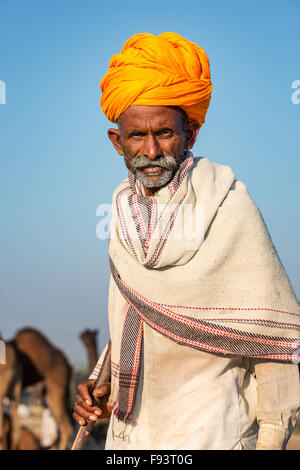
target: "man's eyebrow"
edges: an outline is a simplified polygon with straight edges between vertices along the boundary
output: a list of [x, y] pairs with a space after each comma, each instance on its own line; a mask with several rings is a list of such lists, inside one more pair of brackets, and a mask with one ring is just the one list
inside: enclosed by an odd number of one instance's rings
[[[146, 131], [138, 130], [133, 130], [128, 132], [127, 137], [129, 138], [133, 136], [137, 136], [146, 135], [147, 132]], [[162, 133], [167, 132], [174, 133], [174, 129], [167, 127], [161, 127], [154, 131], [155, 132], [153, 133], [158, 135]]]

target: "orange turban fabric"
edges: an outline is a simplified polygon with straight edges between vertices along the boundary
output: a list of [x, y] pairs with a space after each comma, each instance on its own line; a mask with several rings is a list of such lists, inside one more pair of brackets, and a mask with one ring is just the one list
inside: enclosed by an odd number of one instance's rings
[[169, 32], [156, 36], [147, 33], [134, 35], [125, 43], [120, 54], [116, 54], [111, 58], [108, 71], [102, 80], [100, 86], [102, 93], [100, 104], [107, 118], [112, 122], [116, 122], [121, 114], [131, 105], [176, 106], [181, 108], [187, 113], [189, 120], [196, 119], [202, 126], [209, 105], [212, 88], [210, 77], [209, 61], [205, 51], [194, 43], [185, 39], [178, 34]]

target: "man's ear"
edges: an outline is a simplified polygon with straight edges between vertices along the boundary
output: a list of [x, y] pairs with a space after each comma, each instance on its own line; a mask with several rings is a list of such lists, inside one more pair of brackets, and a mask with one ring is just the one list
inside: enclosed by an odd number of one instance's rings
[[186, 132], [186, 143], [185, 147], [188, 148], [192, 148], [194, 144], [196, 141], [200, 128], [201, 127], [198, 121], [194, 120], [187, 123]]
[[120, 155], [123, 155], [122, 146], [121, 148], [120, 139], [120, 130], [118, 129], [111, 128], [109, 129], [108, 130], [108, 136], [115, 148]]

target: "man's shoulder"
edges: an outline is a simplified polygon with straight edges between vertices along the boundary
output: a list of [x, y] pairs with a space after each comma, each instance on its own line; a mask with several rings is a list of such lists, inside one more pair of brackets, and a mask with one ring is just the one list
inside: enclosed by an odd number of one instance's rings
[[254, 212], [260, 211], [259, 209], [249, 192], [246, 184], [238, 178], [229, 165], [214, 162], [206, 157], [196, 157], [194, 165], [195, 174], [193, 177], [195, 181], [195, 187], [201, 188], [202, 186], [204, 192], [212, 198], [216, 195], [221, 207], [228, 208], [234, 212], [239, 212], [245, 214], [249, 211]]
[[235, 178], [235, 174], [233, 170], [229, 165], [221, 163], [218, 163], [213, 161], [207, 157], [204, 156], [194, 157], [194, 169], [198, 168], [198, 172], [200, 170], [203, 172], [209, 172], [213, 174], [214, 175], [224, 175], [226, 174], [234, 176], [234, 180]]
[[249, 196], [248, 189], [245, 183], [238, 178], [230, 165], [216, 162], [213, 161], [207, 157], [200, 156], [194, 158], [194, 168], [197, 172], [201, 173], [201, 178], [205, 174], [210, 177], [215, 184], [218, 184], [225, 180], [229, 182], [231, 181], [230, 190]]

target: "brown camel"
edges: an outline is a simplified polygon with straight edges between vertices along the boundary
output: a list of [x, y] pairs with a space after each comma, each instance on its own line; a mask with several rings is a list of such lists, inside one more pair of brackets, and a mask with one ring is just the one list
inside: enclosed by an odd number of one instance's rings
[[18, 415], [18, 406], [20, 402], [22, 379], [22, 367], [18, 360], [16, 350], [13, 342], [7, 342], [5, 346], [5, 363], [0, 365], [0, 449], [2, 448], [4, 429], [4, 414], [3, 401], [5, 397], [9, 398], [10, 410], [10, 414], [12, 426], [11, 439], [11, 449], [17, 449], [20, 436], [20, 425]]
[[43, 334], [35, 329], [31, 328], [25, 328], [17, 332], [14, 341], [18, 354], [18, 359], [22, 366], [23, 371], [22, 380], [22, 388], [35, 384], [43, 380], [45, 384], [45, 400], [49, 407], [52, 411], [60, 430], [60, 436], [58, 445], [58, 449], [62, 450], [68, 448], [68, 444], [73, 432], [73, 428], [68, 413], [68, 404], [70, 388], [70, 384], [72, 376], [72, 369], [67, 360], [63, 352], [53, 346]]
[[98, 360], [99, 355], [98, 357], [97, 338], [98, 330], [90, 330], [88, 329], [80, 333], [80, 338], [84, 344], [86, 348], [88, 355], [89, 371], [92, 372]]

